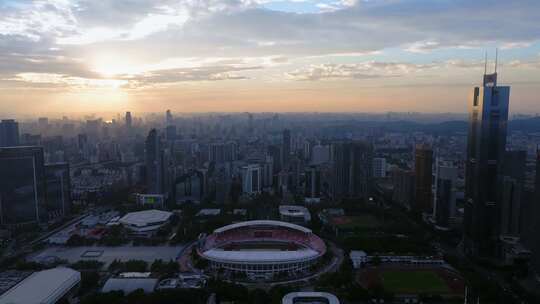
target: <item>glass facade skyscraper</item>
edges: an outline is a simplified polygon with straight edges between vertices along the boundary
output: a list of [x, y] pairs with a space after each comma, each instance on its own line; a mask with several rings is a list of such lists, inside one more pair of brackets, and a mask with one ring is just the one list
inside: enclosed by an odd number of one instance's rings
[[18, 124], [15, 120], [7, 119], [0, 121], [0, 147], [11, 147], [19, 145], [19, 128]]
[[43, 148], [39, 147], [11, 147], [7, 148], [0, 148], [0, 222], [4, 225], [14, 225], [45, 222], [47, 218], [46, 207], [46, 185], [44, 159]]
[[496, 253], [499, 234], [499, 208], [497, 188], [506, 146], [507, 127], [509, 104], [510, 86], [497, 86], [497, 73], [484, 75], [484, 82], [482, 87], [475, 87], [469, 103], [469, 124], [467, 150], [465, 202], [464, 231], [464, 249], [467, 254], [480, 257], [492, 256]]
[[46, 199], [47, 220], [54, 220], [62, 217], [70, 213], [71, 209], [71, 184], [69, 170], [69, 163], [57, 163], [55, 164], [48, 164], [45, 166], [46, 182]]

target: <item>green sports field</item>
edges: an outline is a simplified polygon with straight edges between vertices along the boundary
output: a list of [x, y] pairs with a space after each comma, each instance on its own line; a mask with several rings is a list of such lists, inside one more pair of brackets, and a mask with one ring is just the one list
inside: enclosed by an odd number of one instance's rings
[[396, 294], [419, 294], [423, 293], [428, 294], [445, 294], [450, 292], [450, 290], [446, 283], [437, 273], [427, 270], [416, 270], [412, 271], [400, 270], [386, 270], [378, 274], [383, 285], [384, 289]]

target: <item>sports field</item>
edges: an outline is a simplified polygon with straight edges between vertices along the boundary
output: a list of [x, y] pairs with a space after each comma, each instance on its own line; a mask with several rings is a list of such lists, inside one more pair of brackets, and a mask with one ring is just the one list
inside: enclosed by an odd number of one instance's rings
[[400, 271], [402, 270], [386, 270], [379, 273], [380, 280], [383, 285], [384, 289], [396, 294], [417, 294], [421, 293], [432, 294], [446, 294], [450, 292], [450, 290], [443, 278], [440, 277], [436, 272], [428, 270]]
[[340, 229], [357, 229], [355, 228], [362, 229], [371, 229], [376, 228], [381, 226], [380, 221], [376, 217], [372, 215], [366, 214], [367, 215], [351, 216], [345, 216], [333, 217], [331, 220], [332, 225]]

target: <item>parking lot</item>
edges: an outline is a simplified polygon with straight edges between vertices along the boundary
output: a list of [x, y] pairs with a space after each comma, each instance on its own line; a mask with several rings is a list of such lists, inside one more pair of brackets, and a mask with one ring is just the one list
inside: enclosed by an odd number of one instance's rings
[[150, 263], [157, 259], [165, 261], [176, 260], [183, 247], [184, 246], [122, 246], [116, 247], [94, 246], [70, 247], [50, 247], [28, 257], [28, 260], [38, 262], [44, 262], [56, 259], [66, 260], [70, 263], [74, 263], [81, 260], [96, 260], [105, 263], [106, 266], [116, 259], [121, 261], [134, 260], [143, 260]]

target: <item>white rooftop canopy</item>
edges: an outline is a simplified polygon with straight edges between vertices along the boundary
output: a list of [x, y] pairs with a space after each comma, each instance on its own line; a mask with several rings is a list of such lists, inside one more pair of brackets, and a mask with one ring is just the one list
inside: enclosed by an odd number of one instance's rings
[[209, 259], [219, 261], [234, 262], [257, 263], [280, 262], [287, 262], [305, 259], [318, 258], [319, 254], [316, 250], [309, 249], [293, 251], [266, 251], [262, 250], [246, 251], [228, 251], [217, 249], [209, 249], [202, 254]]
[[0, 304], [54, 304], [81, 281], [81, 276], [79, 272], [72, 269], [59, 267], [34, 273], [22, 281], [0, 296]]
[[256, 226], [274, 226], [283, 227], [308, 233], [313, 232], [309, 229], [295, 224], [285, 222], [270, 220], [254, 220], [252, 221], [247, 221], [233, 224], [222, 227], [215, 230], [214, 229], [214, 233], [221, 233], [226, 231], [243, 227]]

